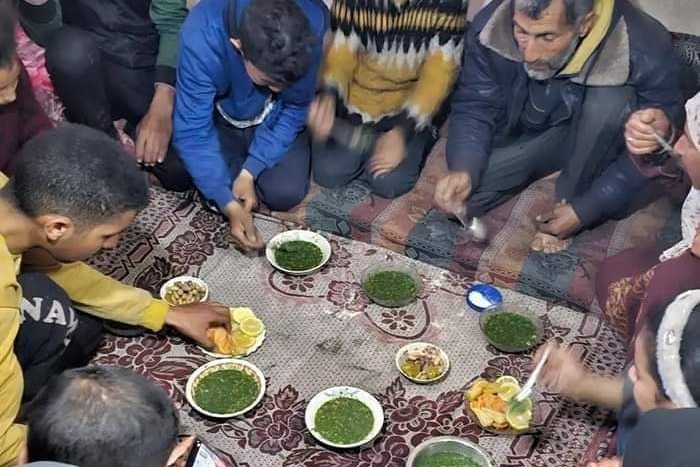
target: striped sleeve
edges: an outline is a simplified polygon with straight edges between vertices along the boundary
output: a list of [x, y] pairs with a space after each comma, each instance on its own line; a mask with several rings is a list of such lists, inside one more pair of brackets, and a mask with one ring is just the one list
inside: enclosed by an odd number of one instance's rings
[[361, 47], [359, 36], [354, 23], [356, 15], [354, 0], [334, 0], [331, 8], [330, 21], [330, 29], [328, 33], [323, 67], [320, 75], [321, 87], [335, 93], [344, 98], [348, 95], [350, 83], [358, 63], [358, 53]]
[[[427, 51], [420, 70], [418, 79], [404, 106], [404, 111], [416, 125], [419, 129], [429, 125], [432, 119], [448, 96], [457, 78], [461, 65], [463, 49], [463, 40], [466, 27], [468, 0], [441, 0], [438, 4], [432, 14], [427, 16], [428, 20], [433, 24], [423, 25], [428, 30], [432, 29], [432, 37], [426, 39]], [[419, 20], [426, 18], [426, 16], [419, 16]]]

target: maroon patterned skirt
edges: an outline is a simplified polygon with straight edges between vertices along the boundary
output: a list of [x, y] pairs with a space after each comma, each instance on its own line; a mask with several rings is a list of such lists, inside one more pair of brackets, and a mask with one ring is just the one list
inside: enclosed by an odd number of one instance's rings
[[652, 247], [629, 249], [605, 260], [599, 269], [596, 278], [596, 296], [606, 318], [626, 339], [630, 345], [645, 320], [647, 315], [660, 307], [665, 307], [679, 294], [685, 291], [700, 288], [700, 259], [694, 256], [688, 251], [678, 257], [660, 263], [658, 258], [663, 250], [659, 244]]

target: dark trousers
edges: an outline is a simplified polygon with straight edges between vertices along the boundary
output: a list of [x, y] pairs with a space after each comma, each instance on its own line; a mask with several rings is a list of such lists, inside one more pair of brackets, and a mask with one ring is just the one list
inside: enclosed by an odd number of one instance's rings
[[[310, 174], [310, 151], [308, 134], [305, 130], [293, 142], [288, 152], [277, 165], [262, 172], [256, 180], [256, 192], [258, 199], [274, 211], [288, 211], [303, 200], [308, 190]], [[255, 127], [244, 129], [238, 129], [224, 122], [218, 115], [215, 119], [222, 151], [233, 180], [238, 176], [248, 155], [248, 149], [255, 135]]]
[[373, 176], [369, 170], [369, 161], [371, 157], [371, 152], [365, 152], [353, 151], [330, 140], [325, 144], [314, 144], [312, 148], [313, 170], [314, 180], [320, 185], [327, 188], [338, 188], [347, 184], [355, 179], [359, 179], [367, 183], [373, 192], [382, 197], [390, 199], [403, 195], [412, 189], [419, 178], [426, 156], [432, 147], [435, 141], [431, 128], [407, 136], [407, 154], [405, 159], [392, 171], [380, 177]]
[[102, 336], [102, 321], [93, 317], [76, 311], [71, 306], [70, 300], [65, 291], [44, 274], [38, 273], [26, 273], [19, 276], [19, 282], [23, 290], [23, 298], [21, 306], [21, 323], [15, 343], [15, 353], [23, 370], [24, 380], [24, 391], [23, 400], [31, 400], [51, 377], [69, 368], [83, 366], [88, 363], [100, 344]]
[[[134, 138], [136, 128], [148, 111], [154, 94], [155, 66], [146, 68], [129, 68], [106, 59], [91, 36], [82, 30], [66, 26], [53, 33], [46, 49], [46, 64], [57, 94], [65, 106], [68, 119], [94, 128], [116, 137], [113, 121], [124, 118], [128, 123], [127, 131]], [[189, 189], [192, 185], [191, 178], [171, 144], [164, 162], [149, 169], [167, 190], [182, 191]]]
[[[624, 125], [636, 102], [634, 90], [628, 87], [592, 87], [587, 89], [580, 116], [574, 123], [567, 122], [538, 133], [526, 132], [496, 142], [479, 185], [474, 190], [468, 202], [468, 211], [475, 216], [480, 216], [510, 199], [522, 191], [535, 180], [560, 170], [563, 171], [556, 182], [556, 199], [571, 201], [574, 197], [586, 193], [601, 174], [620, 158], [627, 157], [624, 139]], [[628, 214], [629, 200], [620, 200], [624, 208], [617, 215], [622, 216]], [[630, 199], [639, 193], [628, 193]]]

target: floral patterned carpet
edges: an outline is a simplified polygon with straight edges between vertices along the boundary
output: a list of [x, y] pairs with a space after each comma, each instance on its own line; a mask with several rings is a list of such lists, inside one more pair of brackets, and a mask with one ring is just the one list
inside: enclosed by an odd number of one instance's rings
[[[565, 402], [550, 393], [537, 395], [542, 425], [537, 433], [513, 438], [484, 433], [464, 410], [462, 391], [479, 375], [493, 377], [508, 374], [525, 379], [531, 360], [529, 355], [504, 355], [487, 345], [479, 331], [477, 315], [465, 307], [464, 293], [469, 282], [462, 276], [363, 243], [331, 236], [333, 255], [328, 265], [314, 276], [288, 277], [273, 270], [263, 257], [245, 255], [232, 247], [222, 220], [175, 195], [154, 191], [151, 206], [141, 215], [117, 250], [101, 253], [93, 262], [110, 275], [155, 292], [166, 279], [184, 273], [197, 274], [209, 283], [211, 298], [230, 305], [251, 307], [267, 324], [267, 337], [262, 347], [248, 358], [266, 374], [269, 388], [261, 406], [244, 417], [216, 423], [197, 414], [184, 402], [183, 391], [186, 380], [193, 370], [210, 359], [196, 347], [175, 336], [165, 335], [107, 339], [95, 362], [130, 368], [158, 382], [180, 406], [184, 430], [202, 435], [208, 442], [228, 453], [237, 467], [403, 467], [411, 448], [430, 436], [455, 435], [477, 441], [492, 453], [501, 467], [550, 467], [575, 466], [610, 449], [609, 413], [592, 407]], [[305, 403], [319, 391], [334, 385], [356, 385], [376, 395], [385, 409], [386, 424], [375, 444], [363, 450], [331, 451], [316, 443], [303, 426]], [[503, 291], [507, 303], [528, 308], [544, 317], [547, 335], [575, 345], [591, 367], [608, 374], [621, 370], [624, 348], [611, 329], [594, 314], [583, 314], [511, 291]], [[362, 270], [375, 262], [412, 262], [424, 279], [424, 291], [415, 304], [396, 310], [384, 309], [370, 303], [358, 284]], [[399, 347], [411, 340], [432, 341], [445, 348], [453, 364], [449, 376], [437, 385], [417, 386], [401, 378], [394, 367], [394, 354]], [[290, 226], [262, 216], [255, 221], [266, 240]]]

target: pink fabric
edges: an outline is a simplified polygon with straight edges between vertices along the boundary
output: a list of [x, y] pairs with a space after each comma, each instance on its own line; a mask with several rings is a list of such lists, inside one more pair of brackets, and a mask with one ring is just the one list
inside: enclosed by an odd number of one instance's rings
[[18, 48], [18, 55], [28, 72], [37, 99], [53, 122], [58, 122], [63, 120], [63, 107], [59, 100], [55, 95], [51, 80], [45, 65], [44, 54], [44, 49], [40, 47], [30, 40], [22, 28], [18, 26], [16, 30], [16, 36]]

